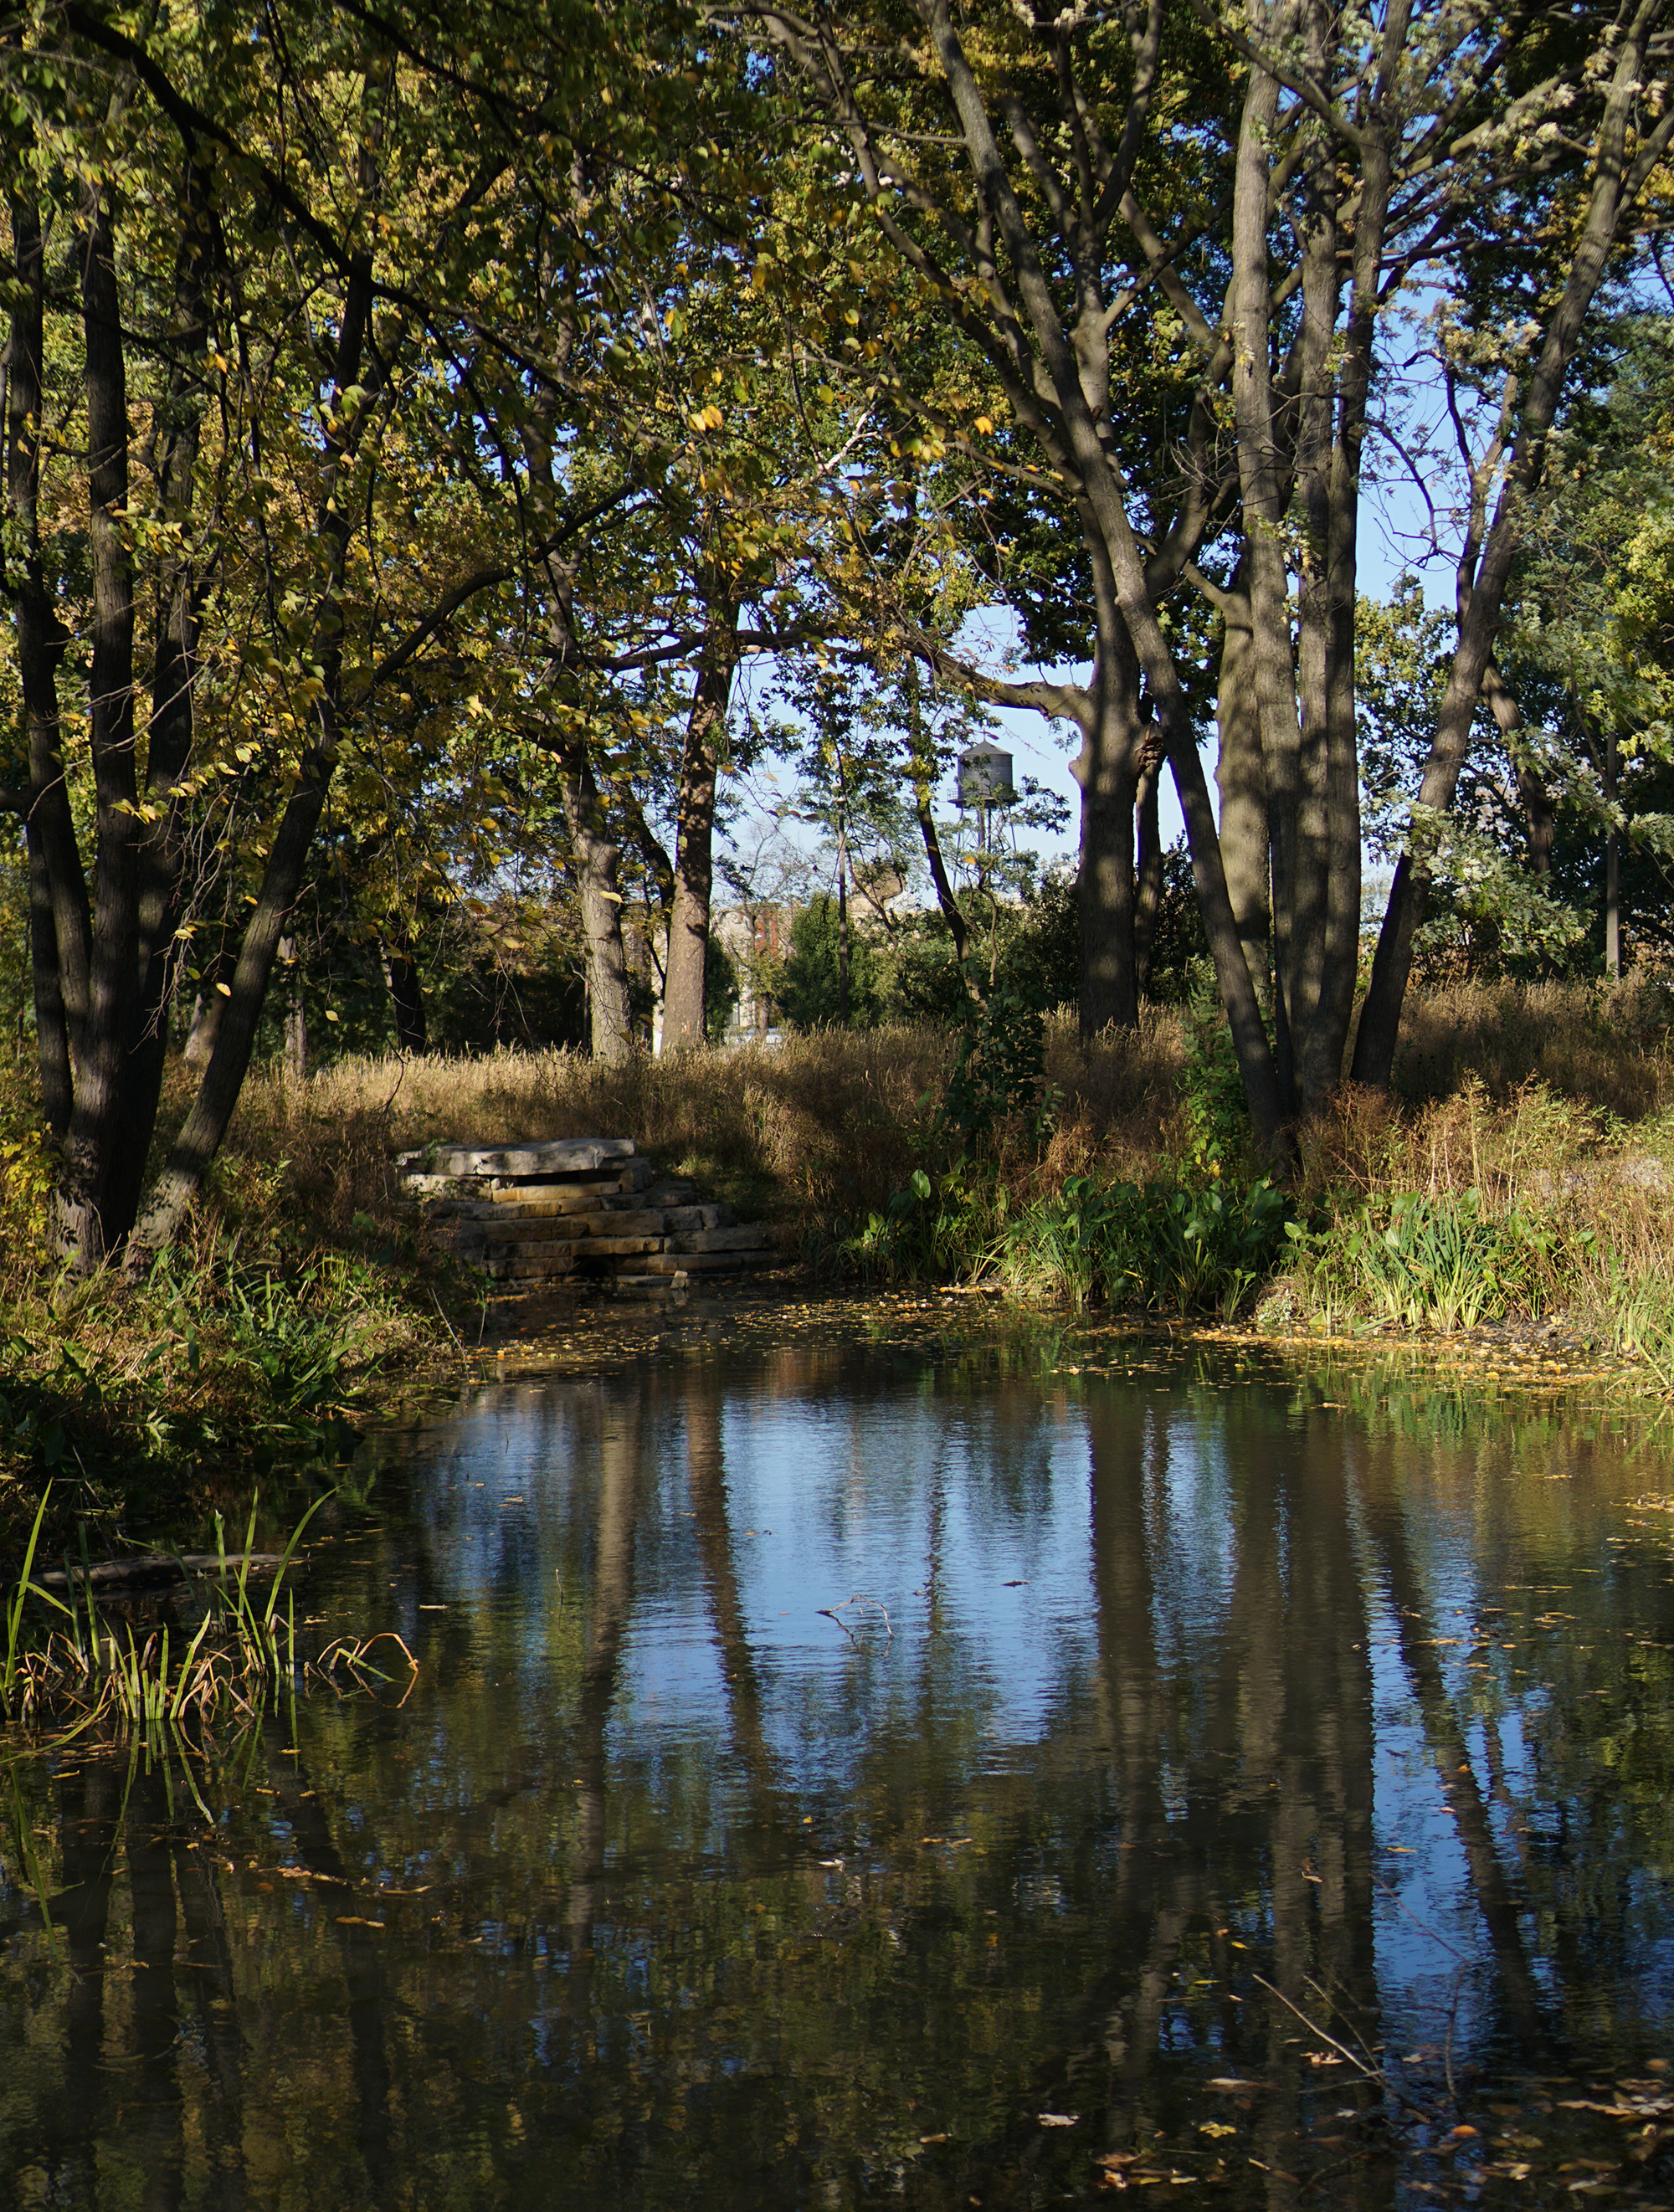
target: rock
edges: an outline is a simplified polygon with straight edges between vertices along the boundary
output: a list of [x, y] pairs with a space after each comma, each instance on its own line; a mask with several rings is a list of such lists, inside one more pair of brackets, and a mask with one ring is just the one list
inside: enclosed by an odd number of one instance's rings
[[431, 1149], [430, 1171], [453, 1176], [477, 1176], [531, 1178], [553, 1175], [572, 1175], [596, 1172], [608, 1163], [630, 1161], [636, 1154], [633, 1140], [612, 1137], [549, 1141], [493, 1148], [475, 1148], [440, 1144]]

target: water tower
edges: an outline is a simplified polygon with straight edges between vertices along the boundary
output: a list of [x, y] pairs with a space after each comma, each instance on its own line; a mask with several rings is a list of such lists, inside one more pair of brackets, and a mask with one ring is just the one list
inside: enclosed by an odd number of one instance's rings
[[985, 860], [990, 848], [990, 813], [1012, 803], [1015, 795], [1013, 786], [1013, 758], [1010, 753], [986, 740], [978, 740], [961, 751], [957, 761], [959, 804], [962, 811], [975, 810], [979, 820], [979, 851]]

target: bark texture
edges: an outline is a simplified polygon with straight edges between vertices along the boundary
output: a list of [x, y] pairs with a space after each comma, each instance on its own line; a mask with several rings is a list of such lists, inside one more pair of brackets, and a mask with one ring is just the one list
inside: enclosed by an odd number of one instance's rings
[[701, 1047], [706, 1041], [706, 975], [711, 917], [714, 827], [720, 750], [738, 658], [736, 605], [711, 607], [685, 733], [679, 791], [677, 835], [664, 997], [662, 1048], [665, 1052]]

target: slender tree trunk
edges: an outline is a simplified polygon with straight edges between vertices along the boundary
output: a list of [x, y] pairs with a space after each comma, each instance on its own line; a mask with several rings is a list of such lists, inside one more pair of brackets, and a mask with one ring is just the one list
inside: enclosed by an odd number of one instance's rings
[[385, 945], [386, 970], [399, 1050], [405, 1054], [422, 1055], [428, 1048], [428, 1035], [422, 978], [409, 946], [391, 941]]
[[[558, 764], [577, 879], [585, 945], [585, 969], [593, 1056], [607, 1063], [618, 1063], [632, 1054], [633, 1039], [626, 955], [622, 929], [618, 850], [584, 737], [569, 736], [551, 740]], [[539, 575], [554, 677], [575, 658], [573, 569], [556, 550], [540, 562]], [[531, 490], [549, 524], [555, 514], [556, 489], [551, 432], [557, 395], [543, 389], [520, 427]], [[558, 357], [566, 358], [574, 337], [573, 319], [561, 305], [557, 311]], [[550, 269], [543, 281], [554, 281]]]
[[913, 787], [915, 812], [940, 910], [947, 927], [959, 972], [968, 997], [976, 1004], [982, 1004], [982, 986], [967, 964], [968, 927], [948, 874], [934, 815], [934, 791], [936, 765], [922, 720], [920, 690], [921, 673], [916, 661], [910, 661], [904, 672], [908, 708], [908, 774]]
[[[1620, 909], [1620, 839], [1613, 821], [1607, 836], [1605, 849], [1605, 933], [1604, 963], [1606, 975], [1613, 980], [1621, 979]], [[1613, 726], [1606, 736], [1604, 786], [1606, 803], [1614, 809], [1617, 793], [1617, 737]]]
[[838, 935], [837, 955], [838, 1013], [839, 1025], [846, 1030], [850, 1026], [850, 969], [848, 901], [847, 896], [848, 862], [845, 815], [840, 801], [838, 815], [837, 881], [837, 913]]
[[18, 282], [7, 350], [7, 501], [21, 552], [15, 564], [15, 617], [29, 764], [29, 801], [26, 823], [29, 854], [33, 974], [42, 1098], [49, 1128], [61, 1142], [68, 1133], [74, 1097], [75, 1070], [85, 1024], [91, 948], [86, 882], [67, 791], [60, 736], [57, 670], [70, 637], [58, 618], [46, 580], [40, 548], [39, 514], [44, 341], [43, 248], [38, 204], [28, 195], [15, 195], [9, 204]]
[[1270, 1009], [1272, 988], [1268, 799], [1251, 662], [1249, 598], [1239, 587], [1241, 573], [1235, 577], [1226, 607], [1218, 697], [1220, 835], [1229, 896], [1246, 965], [1263, 1006]]
[[279, 939], [276, 958], [285, 971], [284, 1007], [283, 1023], [283, 1063], [289, 1079], [298, 1084], [305, 1083], [308, 1073], [308, 1047], [303, 973], [295, 938], [288, 935]]
[[1163, 881], [1163, 860], [1159, 823], [1160, 766], [1141, 774], [1135, 807], [1139, 853], [1134, 923], [1135, 973], [1136, 995], [1142, 1000], [1148, 993], [1154, 947], [1155, 928]]
[[719, 752], [737, 659], [737, 607], [712, 607], [685, 732], [682, 759], [662, 1035], [664, 1052], [700, 1047], [707, 1041], [706, 972], [711, 918], [714, 827]]
[[1531, 871], [1539, 878], [1549, 876], [1555, 829], [1555, 810], [1543, 779], [1524, 750], [1519, 738], [1524, 726], [1519, 708], [1496, 661], [1490, 659], [1484, 676], [1483, 693], [1512, 758], [1520, 802], [1524, 807]]
[[[198, 624], [197, 585], [190, 554], [183, 545], [165, 555], [157, 580], [150, 719], [146, 738], [145, 790], [155, 819], [142, 833], [137, 850], [137, 969], [139, 988], [128, 1044], [122, 1109], [113, 1136], [104, 1212], [111, 1244], [127, 1236], [137, 1214], [155, 1126], [167, 1044], [167, 1014], [180, 954], [176, 939], [186, 852], [180, 787], [192, 754]], [[171, 330], [176, 360], [171, 373], [159, 481], [162, 514], [184, 538], [192, 507], [205, 391], [200, 362], [208, 341], [207, 283], [213, 237], [208, 164], [189, 156], [184, 180], [185, 217], [177, 254]]]
[[[366, 356], [373, 295], [371, 258], [358, 254], [350, 268], [333, 372], [334, 394], [325, 443], [315, 527], [324, 560], [313, 653], [322, 672], [313, 735], [297, 767], [297, 782], [277, 824], [256, 901], [247, 922], [215, 1043], [196, 1098], [129, 1243], [127, 1263], [131, 1273], [142, 1270], [149, 1255], [173, 1241], [228, 1126], [245, 1079], [276, 955], [299, 891], [339, 750], [343, 629], [338, 603], [352, 524], [347, 501], [338, 499], [380, 377]], [[344, 398], [352, 388], [364, 394], [356, 404]]]
[[[1269, 814], [1276, 1073], [1282, 1113], [1287, 1117], [1296, 1108], [1294, 1039], [1316, 918], [1308, 890], [1315, 856], [1302, 843], [1312, 823], [1305, 808], [1301, 728], [1295, 678], [1284, 531], [1288, 499], [1281, 472], [1281, 437], [1271, 358], [1272, 301], [1269, 278], [1268, 231], [1272, 135], [1278, 114], [1279, 83], [1269, 71], [1252, 64], [1244, 105], [1235, 172], [1231, 299], [1235, 352], [1232, 381], [1245, 537], [1243, 564], [1251, 612], [1249, 666], [1259, 726]], [[1265, 13], [1264, 33], [1279, 36], [1294, 24], [1294, 10], [1288, 6]]]
[[619, 855], [584, 741], [576, 740], [561, 756], [563, 787], [578, 881], [585, 939], [592, 1055], [612, 1065], [631, 1056], [633, 1040], [626, 956], [621, 926]]
[[1080, 790], [1080, 830], [1077, 896], [1080, 955], [1079, 1028], [1084, 1042], [1110, 1026], [1131, 1029], [1137, 1022], [1139, 990], [1135, 957], [1135, 811], [1143, 734], [1138, 665], [1125, 629], [1111, 608], [1101, 624], [1090, 718], [1072, 769]]
[[[1337, 1086], [1347, 1031], [1330, 1022], [1330, 1009], [1342, 997], [1330, 972], [1334, 874], [1331, 690], [1334, 664], [1342, 634], [1336, 599], [1344, 580], [1334, 508], [1344, 489], [1336, 467], [1333, 422], [1340, 292], [1336, 149], [1327, 125], [1316, 117], [1303, 125], [1302, 302], [1295, 471], [1303, 525], [1298, 580], [1299, 653], [1294, 665], [1299, 727], [1291, 975], [1286, 994], [1298, 1104], [1312, 1108]], [[1326, 71], [1329, 28], [1322, 0], [1305, 0], [1305, 38], [1309, 67], [1317, 76]], [[1352, 640], [1354, 576], [1352, 538], [1348, 545], [1349, 634]]]
[[124, 343], [116, 281], [113, 213], [108, 193], [94, 185], [82, 252], [82, 314], [88, 422], [89, 546], [92, 586], [89, 735], [96, 803], [94, 906], [87, 1016], [54, 1213], [54, 1245], [82, 1273], [97, 1267], [129, 1224], [105, 1219], [106, 1186], [119, 1118], [137, 988], [137, 787], [134, 753], [133, 581], [131, 553], [125, 539], [128, 493], [129, 430]]

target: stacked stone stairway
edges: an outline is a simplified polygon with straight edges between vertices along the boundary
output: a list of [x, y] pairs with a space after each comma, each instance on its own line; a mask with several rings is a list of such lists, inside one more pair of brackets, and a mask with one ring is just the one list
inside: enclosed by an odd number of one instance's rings
[[608, 1283], [622, 1288], [655, 1289], [773, 1266], [782, 1258], [780, 1232], [769, 1224], [738, 1222], [729, 1206], [701, 1202], [691, 1183], [660, 1176], [628, 1139], [596, 1138], [478, 1148], [444, 1141], [396, 1158], [402, 1194], [419, 1205], [444, 1247], [498, 1281], [530, 1286], [542, 1282]]

